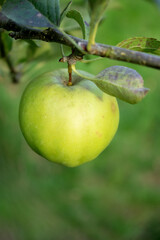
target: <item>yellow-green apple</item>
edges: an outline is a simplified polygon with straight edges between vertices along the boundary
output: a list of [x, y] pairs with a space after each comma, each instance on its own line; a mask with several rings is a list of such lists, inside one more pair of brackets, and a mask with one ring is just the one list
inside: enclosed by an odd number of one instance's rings
[[30, 147], [36, 152], [45, 158], [51, 161], [62, 164], [66, 166], [73, 167], [89, 161], [96, 158], [108, 145], [111, 141], [116, 132], [119, 121], [119, 110], [116, 98], [106, 94], [98, 88], [95, 84], [88, 80], [85, 80], [74, 74], [72, 78], [73, 83], [71, 87], [67, 85], [68, 79], [68, 73], [66, 69], [62, 69], [54, 72], [45, 74], [32, 81], [26, 88], [23, 94], [20, 104], [20, 109], [19, 113], [20, 125], [23, 134]]

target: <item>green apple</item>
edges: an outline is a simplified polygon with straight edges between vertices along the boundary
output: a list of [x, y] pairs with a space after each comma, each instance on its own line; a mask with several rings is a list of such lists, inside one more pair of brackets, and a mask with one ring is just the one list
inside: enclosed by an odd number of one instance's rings
[[45, 158], [51, 161], [62, 164], [66, 166], [73, 167], [89, 161], [95, 158], [108, 146], [116, 132], [119, 121], [119, 110], [116, 98], [106, 94], [99, 89], [92, 81], [85, 80], [74, 74], [73, 75], [73, 86], [67, 86], [68, 78], [68, 73], [66, 69], [62, 69], [54, 72], [45, 74], [32, 81], [26, 88], [22, 97], [20, 104], [20, 109], [19, 113], [20, 125], [23, 134], [30, 147], [36, 152]]

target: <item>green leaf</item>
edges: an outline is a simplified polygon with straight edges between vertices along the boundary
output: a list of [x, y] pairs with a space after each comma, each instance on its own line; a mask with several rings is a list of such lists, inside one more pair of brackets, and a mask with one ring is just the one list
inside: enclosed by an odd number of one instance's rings
[[[63, 35], [65, 39], [74, 45], [74, 47], [78, 49], [80, 51], [82, 51], [81, 47], [70, 37], [62, 30], [57, 27], [52, 25], [50, 21], [45, 17], [47, 16], [43, 16], [42, 13], [37, 10], [29, 1], [25, 0], [15, 0], [9, 1], [11, 0], [6, 0], [6, 1], [2, 9], [2, 11], [6, 16], [19, 24], [21, 24], [27, 27], [40, 27], [40, 28], [44, 27], [55, 28], [59, 30]], [[42, 2], [43, 1], [34, 1], [38, 4], [39, 3], [46, 3], [46, 1]], [[38, 6], [42, 6], [43, 4], [42, 5], [38, 5]], [[52, 0], [48, 1], [50, 2]]]
[[151, 53], [153, 54], [160, 55], [160, 41], [154, 38], [139, 37], [135, 37], [123, 41], [116, 45], [119, 47], [128, 49], [137, 51]]
[[28, 43], [32, 48], [39, 48], [40, 46], [39, 41], [38, 40], [24, 39], [24, 41]]
[[95, 40], [96, 34], [98, 27], [98, 25], [103, 16], [104, 13], [108, 5], [109, 0], [88, 0], [89, 5], [90, 9], [91, 20], [90, 25], [90, 32], [89, 37], [88, 50], [90, 50], [92, 44], [95, 44]]
[[[84, 76], [80, 76], [87, 79], [93, 82], [103, 91], [108, 94], [116, 97], [131, 104], [134, 104], [140, 102], [145, 96], [148, 93], [149, 89], [143, 87], [143, 80], [140, 74], [139, 74], [134, 70], [126, 67], [120, 66], [115, 66], [107, 68], [101, 72], [94, 78], [92, 78], [87, 74]], [[80, 75], [75, 69], [73, 65], [73, 71], [79, 75]]]
[[60, 23], [61, 23], [63, 19], [66, 15], [72, 3], [72, 2], [71, 0], [63, 10], [60, 15]]
[[13, 39], [10, 37], [9, 36], [7, 32], [3, 32], [2, 34], [1, 32], [1, 39], [3, 42], [3, 43], [5, 54], [6, 56], [12, 49], [13, 43]]
[[54, 25], [59, 26], [60, 22], [60, 11], [59, 0], [37, 0], [39, 1], [35, 0], [27, 0], [32, 3], [37, 10], [48, 19], [54, 24]]
[[83, 22], [85, 23], [85, 30], [86, 34], [84, 35], [86, 35], [85, 39], [88, 40], [89, 39], [90, 29], [90, 23], [89, 25], [87, 21]]
[[80, 26], [83, 34], [83, 38], [85, 39], [86, 35], [85, 23], [84, 23], [82, 15], [76, 10], [71, 10], [70, 12], [69, 10], [66, 16], [69, 18], [71, 18], [75, 20]]
[[2, 8], [2, 11], [6, 16], [19, 24], [30, 27], [51, 27], [52, 25], [49, 20], [45, 17], [38, 11], [35, 8], [31, 3], [26, 0], [15, 0], [9, 1], [11, 0], [6, 0]]
[[1, 31], [0, 34], [0, 58], [5, 58], [11, 50], [12, 49], [12, 45], [13, 41], [8, 35], [7, 32], [3, 31]]
[[36, 52], [40, 46], [38, 42], [38, 41], [27, 39], [24, 41], [28, 43], [27, 54], [27, 60], [28, 60], [32, 59]]

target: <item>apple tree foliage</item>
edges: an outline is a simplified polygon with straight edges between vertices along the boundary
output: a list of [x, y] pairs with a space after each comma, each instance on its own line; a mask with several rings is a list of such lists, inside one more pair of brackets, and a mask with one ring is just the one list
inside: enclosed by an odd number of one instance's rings
[[[14, 69], [10, 61], [7, 57], [12, 48], [12, 36], [16, 39], [20, 38], [28, 42], [33, 50], [38, 46], [37, 42], [32, 39], [37, 39], [47, 41], [54, 40], [58, 42], [70, 46], [72, 50], [71, 58], [69, 58], [68, 64], [71, 73], [73, 71], [80, 76], [80, 72], [76, 70], [75, 65], [77, 60], [82, 60], [83, 56], [88, 54], [98, 55], [99, 47], [103, 48], [103, 46], [95, 43], [96, 34], [100, 21], [101, 21], [109, 3], [109, 0], [94, 0], [82, 1], [83, 5], [88, 7], [89, 19], [84, 19], [79, 11], [72, 9], [72, 1], [66, 1], [66, 5], [62, 11], [60, 7], [61, 1], [57, 0], [0, 0], [0, 25], [1, 29], [0, 38], [1, 47], [0, 49], [1, 57], [6, 58], [12, 73], [14, 73]], [[135, 70], [121, 66], [114, 66], [105, 69], [96, 76], [92, 77], [88, 74], [81, 76], [93, 82], [103, 91], [109, 94], [127, 102], [133, 104], [137, 103], [143, 99], [149, 90], [143, 86], [143, 78]], [[141, 53], [147, 53], [148, 58], [151, 62], [154, 55], [157, 62], [156, 68], [160, 68], [160, 57], [155, 56], [156, 55], [160, 55], [160, 41], [154, 38], [136, 37], [122, 41], [116, 46], [108, 48], [107, 52], [100, 56], [113, 58], [119, 60], [127, 59], [126, 61], [130, 62], [131, 57], [138, 60], [142, 57]], [[82, 32], [83, 37], [82, 44], [79, 44], [79, 40], [68, 34], [66, 29], [62, 27], [62, 22], [69, 18], [77, 22]], [[138, 64], [146, 65], [146, 58]], [[51, 36], [49, 40], [44, 37], [50, 32]], [[43, 37], [37, 38], [39, 32], [43, 33]], [[15, 34], [11, 33], [9, 34], [10, 31], [17, 32], [19, 37]], [[125, 49], [125, 51], [118, 52], [120, 48]], [[85, 48], [82, 48], [83, 43], [87, 44]], [[37, 35], [31, 34], [32, 32], [37, 34]], [[117, 49], [117, 53], [113, 52]], [[58, 41], [56, 39], [58, 35]]]

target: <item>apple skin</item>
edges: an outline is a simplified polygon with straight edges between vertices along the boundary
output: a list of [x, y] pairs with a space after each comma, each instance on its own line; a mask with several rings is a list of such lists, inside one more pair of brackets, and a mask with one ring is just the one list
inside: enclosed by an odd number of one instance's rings
[[[92, 81], [85, 80], [74, 74], [73, 75], [72, 86], [67, 86], [68, 78], [68, 73], [66, 69], [61, 69], [50, 73], [45, 74], [30, 82], [26, 88], [21, 99], [19, 113], [20, 126], [25, 139], [33, 150], [45, 158], [51, 161], [70, 167], [74, 167], [94, 159], [108, 146], [116, 132], [119, 121], [119, 110], [116, 98], [106, 94], [99, 89]], [[85, 73], [82, 70], [81, 73]]]

